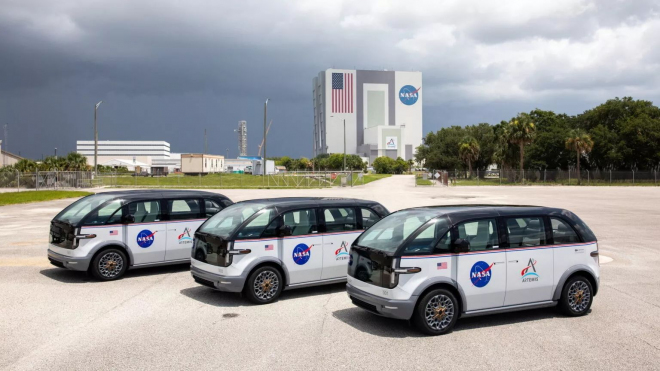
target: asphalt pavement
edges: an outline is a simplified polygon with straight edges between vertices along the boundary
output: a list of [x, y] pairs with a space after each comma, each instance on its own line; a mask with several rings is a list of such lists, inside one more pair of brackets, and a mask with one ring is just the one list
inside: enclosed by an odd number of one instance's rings
[[587, 317], [565, 318], [553, 308], [461, 319], [452, 333], [438, 337], [424, 337], [406, 322], [378, 317], [353, 306], [345, 293], [343, 284], [286, 291], [278, 302], [263, 306], [252, 305], [238, 295], [218, 292], [194, 283], [186, 265], [129, 271], [123, 280], [99, 283], [82, 273], [51, 267], [46, 257], [48, 226], [52, 216], [74, 200], [60, 200], [41, 203], [0, 207], [0, 369], [20, 370], [29, 369], [107, 370], [126, 369], [306, 370], [331, 369], [369, 370], [422, 369], [525, 369], [659, 369], [660, 356], [660, 286], [655, 273], [660, 265], [660, 187], [509, 187], [415, 187], [411, 176], [396, 176], [358, 187], [309, 190], [217, 190], [236, 201], [250, 198], [311, 195], [355, 197], [379, 201], [392, 211], [411, 206], [450, 204], [528, 204], [560, 207], [572, 210], [588, 223], [599, 239], [600, 252], [613, 260], [601, 266], [601, 288]]

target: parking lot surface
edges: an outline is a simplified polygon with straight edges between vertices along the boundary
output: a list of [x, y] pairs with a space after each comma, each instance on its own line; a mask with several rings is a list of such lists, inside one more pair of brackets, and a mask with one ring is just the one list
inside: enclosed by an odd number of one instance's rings
[[351, 197], [375, 200], [392, 210], [415, 206], [449, 204], [525, 204], [568, 208], [584, 219], [599, 238], [600, 253], [614, 259], [601, 267], [601, 287], [588, 316], [573, 319], [562, 316], [553, 308], [461, 319], [452, 333], [438, 337], [424, 337], [406, 322], [380, 318], [352, 305], [344, 290], [344, 284], [285, 291], [278, 302], [264, 306], [252, 305], [238, 295], [218, 292], [194, 283], [187, 265], [129, 271], [123, 280], [99, 283], [83, 274], [50, 266], [46, 254], [49, 220], [72, 200], [0, 207], [0, 369], [206, 369], [235, 370], [284, 369], [288, 370], [331, 369], [371, 370], [418, 369], [659, 369], [660, 353], [660, 285], [657, 273], [660, 266], [660, 187], [415, 187], [411, 176], [394, 176], [361, 187], [312, 190], [220, 190], [234, 201], [260, 197], [303, 196]]

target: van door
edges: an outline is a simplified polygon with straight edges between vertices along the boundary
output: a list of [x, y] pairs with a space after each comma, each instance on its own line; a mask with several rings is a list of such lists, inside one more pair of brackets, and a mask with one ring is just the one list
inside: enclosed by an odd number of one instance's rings
[[166, 224], [163, 220], [163, 216], [160, 201], [154, 200], [149, 201], [144, 201], [132, 202], [127, 205], [128, 211], [127, 213], [135, 218], [135, 221], [126, 226], [125, 243], [131, 250], [133, 257], [133, 264], [135, 265], [162, 262], [165, 258], [167, 242]]
[[347, 266], [349, 258], [349, 249], [355, 239], [359, 236], [362, 231], [358, 230], [358, 226], [355, 207], [328, 207], [322, 209], [324, 223], [323, 244], [321, 249], [323, 256], [323, 269], [321, 279], [345, 278], [347, 274]]
[[282, 260], [286, 265], [289, 275], [289, 284], [296, 284], [320, 280], [323, 267], [323, 239], [322, 235], [318, 234], [318, 227], [317, 210], [313, 208], [287, 212], [282, 215], [283, 220], [283, 224], [291, 228], [291, 236], [285, 237], [281, 240], [282, 250]]
[[165, 203], [169, 219], [167, 223], [167, 247], [165, 257], [165, 261], [185, 260], [190, 258], [194, 234], [197, 229], [205, 219], [202, 214], [201, 199], [180, 199], [166, 200]]
[[501, 307], [504, 303], [507, 278], [506, 261], [506, 250], [499, 250], [499, 239], [496, 219], [492, 218], [461, 223], [456, 226], [457, 237], [468, 241], [470, 245], [469, 252], [459, 254], [457, 260], [457, 275], [456, 279], [465, 294], [467, 303], [466, 311]]
[[529, 216], [527, 217], [512, 217], [503, 219], [508, 236], [508, 245], [506, 254], [508, 275], [505, 306], [552, 300], [553, 275], [554, 271], [553, 250], [548, 244], [543, 216]]

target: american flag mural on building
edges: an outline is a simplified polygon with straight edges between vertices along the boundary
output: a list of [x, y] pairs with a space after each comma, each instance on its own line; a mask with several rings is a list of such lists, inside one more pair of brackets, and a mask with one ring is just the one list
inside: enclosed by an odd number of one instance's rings
[[353, 113], [353, 73], [332, 73], [332, 113]]

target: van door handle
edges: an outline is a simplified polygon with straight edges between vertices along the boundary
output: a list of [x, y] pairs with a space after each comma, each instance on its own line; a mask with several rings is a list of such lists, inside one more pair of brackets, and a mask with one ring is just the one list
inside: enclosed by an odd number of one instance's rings
[[170, 229], [167, 231], [176, 231], [176, 229]]
[[499, 262], [495, 262], [493, 263], [494, 265], [497, 264], [502, 264], [505, 262], [503, 261]]
[[510, 263], [518, 263], [518, 260], [509, 260], [511, 261], [507, 261]]

